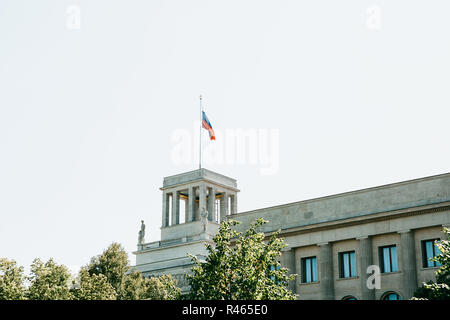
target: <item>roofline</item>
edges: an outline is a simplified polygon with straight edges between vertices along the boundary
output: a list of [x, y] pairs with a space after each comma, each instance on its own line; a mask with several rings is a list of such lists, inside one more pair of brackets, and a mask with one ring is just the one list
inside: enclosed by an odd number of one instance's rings
[[225, 178], [228, 179], [232, 180], [235, 182], [237, 182], [237, 180], [228, 176], [226, 176], [222, 174], [216, 172], [205, 168], [199, 168], [201, 169], [197, 169], [185, 172], [164, 177], [162, 178], [164, 179], [169, 178], [173, 178], [178, 176], [182, 176], [187, 174], [197, 172], [201, 170], [203, 170]]
[[420, 182], [423, 181], [432, 180], [443, 177], [450, 176], [450, 172], [445, 173], [436, 175], [413, 179], [382, 185], [361, 189], [325, 196], [309, 199], [292, 202], [278, 205], [261, 208], [242, 212], [238, 212], [228, 217], [235, 217], [239, 215], [253, 213], [269, 209], [274, 209], [307, 203], [314, 202], [322, 200], [336, 198], [352, 194], [364, 193], [365, 192], [388, 188], [396, 187], [402, 185]]

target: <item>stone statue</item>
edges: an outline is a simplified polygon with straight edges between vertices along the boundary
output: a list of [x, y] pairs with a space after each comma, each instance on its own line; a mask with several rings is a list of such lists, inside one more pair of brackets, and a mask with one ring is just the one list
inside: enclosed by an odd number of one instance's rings
[[145, 231], [145, 225], [143, 220], [141, 220], [141, 228], [139, 232], [138, 243], [139, 244], [141, 245], [144, 244], [145, 240], [144, 241]]

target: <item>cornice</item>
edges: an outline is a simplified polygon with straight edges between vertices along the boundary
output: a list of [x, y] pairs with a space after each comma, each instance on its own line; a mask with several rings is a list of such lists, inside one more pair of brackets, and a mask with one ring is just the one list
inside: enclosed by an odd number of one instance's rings
[[[288, 228], [280, 230], [279, 237], [285, 237], [314, 232], [324, 231], [328, 230], [372, 223], [407, 217], [422, 215], [446, 211], [450, 211], [450, 202], [446, 202], [441, 204], [424, 206], [390, 211], [368, 215], [342, 219], [333, 221], [321, 222], [314, 224], [297, 227]], [[267, 232], [266, 233], [266, 239], [270, 237], [276, 230]]]

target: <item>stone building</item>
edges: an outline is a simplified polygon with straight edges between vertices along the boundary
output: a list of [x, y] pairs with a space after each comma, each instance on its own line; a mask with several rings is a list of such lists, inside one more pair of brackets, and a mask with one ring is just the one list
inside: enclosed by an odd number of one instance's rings
[[[188, 290], [184, 275], [190, 271], [191, 263], [188, 253], [201, 257], [206, 255], [205, 243], [211, 243], [221, 221], [230, 218], [241, 222], [236, 229], [243, 231], [260, 216], [269, 221], [262, 229], [267, 235], [281, 229], [281, 235], [288, 245], [283, 252], [280, 263], [298, 275], [289, 288], [298, 295], [299, 299], [408, 299], [422, 282], [435, 279], [434, 273], [439, 266], [428, 259], [439, 253], [433, 241], [443, 239], [442, 226], [450, 226], [450, 173], [406, 181], [313, 199], [244, 212], [237, 212], [237, 185], [236, 180], [205, 169], [200, 169], [164, 178], [162, 189], [162, 224], [160, 241], [138, 244], [138, 250], [133, 252], [136, 256], [136, 267], [146, 275], [172, 274], [179, 282], [183, 290]], [[379, 269], [379, 288], [367, 285], [368, 280], [373, 285], [372, 276]]]

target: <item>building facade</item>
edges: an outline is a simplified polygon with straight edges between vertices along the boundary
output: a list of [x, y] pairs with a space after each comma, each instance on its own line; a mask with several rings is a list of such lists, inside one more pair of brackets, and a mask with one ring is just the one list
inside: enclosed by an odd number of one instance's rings
[[185, 276], [192, 266], [188, 253], [200, 257], [206, 256], [205, 242], [213, 244], [212, 239], [218, 230], [220, 221], [231, 219], [239, 221], [237, 231], [243, 231], [260, 216], [269, 221], [262, 229], [267, 236], [279, 229], [287, 245], [280, 259], [281, 265], [298, 275], [289, 287], [301, 299], [409, 299], [421, 283], [435, 279], [434, 273], [440, 265], [428, 259], [439, 253], [434, 241], [444, 238], [443, 226], [450, 226], [450, 173], [349, 192], [245, 212], [237, 212], [237, 185], [236, 180], [205, 169], [200, 169], [164, 178], [162, 190], [162, 224], [160, 241], [138, 244], [138, 250], [133, 252], [136, 256], [136, 267], [147, 276], [157, 276], [163, 274], [173, 274], [184, 291], [188, 290]]

